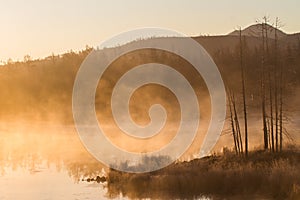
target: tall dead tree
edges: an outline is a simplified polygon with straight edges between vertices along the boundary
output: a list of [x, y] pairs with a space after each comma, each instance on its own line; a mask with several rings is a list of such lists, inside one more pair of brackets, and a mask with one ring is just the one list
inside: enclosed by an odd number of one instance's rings
[[281, 64], [280, 66], [280, 92], [279, 99], [280, 103], [279, 116], [279, 131], [280, 147], [280, 151], [282, 151], [283, 137], [283, 68]]
[[244, 61], [243, 48], [242, 31], [240, 27], [239, 31], [239, 35], [240, 49], [240, 68], [241, 72], [242, 86], [243, 106], [244, 118], [244, 131], [245, 139], [244, 137], [245, 143], [245, 154], [247, 157], [248, 153], [248, 131], [247, 114], [246, 98], [245, 85], [244, 67]]
[[[275, 89], [274, 93], [275, 99], [275, 126], [276, 144], [276, 152], [278, 149], [278, 139], [279, 129], [278, 131], [279, 113], [280, 113], [278, 107], [278, 87], [280, 87], [281, 83], [278, 84], [278, 35], [277, 32], [279, 27], [278, 22], [278, 18], [276, 18], [275, 27], [275, 32], [274, 49], [274, 65], [275, 81], [274, 79], [275, 85]], [[281, 81], [281, 79], [279, 79], [280, 83]]]
[[[278, 132], [278, 127], [276, 133], [277, 135], [279, 134], [279, 138], [280, 142], [279, 150], [282, 151], [283, 139], [283, 88], [284, 84], [283, 77], [283, 67], [281, 63], [280, 65], [280, 76], [279, 85], [280, 83], [279, 90], [279, 125], [279, 133]], [[277, 31], [276, 33], [275, 39], [276, 43], [276, 51], [278, 55], [278, 40]], [[280, 19], [276, 18], [276, 29], [280, 28], [279, 27], [279, 20]], [[278, 64], [278, 59], [277, 62]], [[277, 125], [278, 126], [278, 122]]]
[[[266, 67], [267, 65], [268, 69], [267, 73], [268, 77], [269, 91], [269, 119], [267, 125], [267, 133], [269, 137], [271, 140], [267, 141], [269, 142], [269, 148], [274, 152], [274, 112], [273, 106], [274, 108], [273, 101], [273, 88], [275, 83], [274, 76], [276, 76], [274, 72], [274, 67], [271, 63], [271, 58], [269, 48], [269, 31], [271, 34], [273, 30], [272, 26], [269, 25], [269, 20], [267, 16], [263, 16], [264, 29], [265, 27], [264, 31], [265, 35], [264, 34], [265, 48], [265, 62], [264, 62]], [[266, 98], [265, 101], [266, 103]]]
[[229, 102], [230, 117], [232, 132], [234, 142], [234, 146], [236, 154], [240, 154], [240, 147], [239, 142], [235, 128], [235, 124], [233, 112], [232, 106], [233, 102], [232, 99], [232, 95], [230, 91], [229, 98], [228, 102]]
[[[270, 122], [271, 121], [267, 120], [267, 126], [268, 130], [267, 128], [268, 132], [270, 132], [271, 127], [270, 126]], [[268, 137], [268, 141], [271, 146], [271, 136], [269, 133]], [[270, 148], [270, 151], [272, 151], [272, 148]]]
[[266, 30], [265, 24], [263, 21], [261, 24], [261, 32], [262, 42], [262, 46], [261, 69], [261, 95], [262, 113], [263, 124], [264, 142], [264, 149], [268, 149], [268, 137], [267, 122], [266, 107], [265, 88], [265, 28]]
[[[273, 90], [275, 82], [273, 80], [275, 75], [272, 63], [271, 58], [269, 47], [269, 33], [273, 33], [273, 27], [269, 25], [269, 18], [266, 16], [263, 17], [264, 31], [264, 40], [265, 44], [264, 53], [264, 69], [268, 68], [267, 69], [267, 73], [269, 88], [269, 115], [265, 114], [265, 119], [266, 121], [269, 116], [269, 120], [267, 122], [267, 126], [264, 130], [268, 136], [268, 138], [271, 138], [271, 141], [267, 141], [270, 143], [268, 145], [270, 149], [274, 152], [274, 112], [273, 106], [274, 108], [273, 101], [274, 103], [273, 94]], [[265, 95], [265, 104], [267, 104], [267, 99]], [[266, 109], [266, 105], [265, 108], [265, 112], [267, 112]], [[266, 86], [264, 89], [267, 90]]]
[[240, 125], [238, 116], [236, 106], [236, 102], [234, 94], [232, 94], [232, 101], [233, 111], [234, 117], [235, 127], [236, 133], [238, 144], [239, 150], [240, 148], [240, 153], [243, 153], [243, 147], [241, 133], [240, 129]]
[[268, 72], [269, 86], [269, 90], [270, 108], [270, 112], [269, 127], [268, 132], [270, 136], [268, 137], [272, 140], [270, 141], [269, 142], [270, 148], [274, 153], [274, 127], [273, 104], [273, 86], [272, 71], [271, 64]]

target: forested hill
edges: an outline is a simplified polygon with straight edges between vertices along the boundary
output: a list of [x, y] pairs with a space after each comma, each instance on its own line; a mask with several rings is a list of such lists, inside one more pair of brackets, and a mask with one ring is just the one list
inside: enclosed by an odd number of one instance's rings
[[[72, 121], [72, 112], [71, 108], [73, 83], [78, 69], [83, 61], [93, 48], [87, 48], [78, 52], [71, 51], [61, 55], [52, 55], [43, 59], [31, 60], [29, 56], [25, 57], [23, 62], [15, 62], [11, 61], [0, 67], [0, 118], [3, 120], [19, 118], [49, 120], [49, 119], [67, 123]], [[210, 54], [219, 68], [226, 86], [232, 88], [238, 95], [240, 91], [239, 44], [239, 36], [234, 32], [228, 35], [218, 36], [206, 36], [194, 37]], [[278, 60], [284, 71], [286, 89], [286, 101], [294, 102], [294, 98], [298, 98], [300, 82], [299, 78], [300, 70], [300, 43], [299, 34], [294, 34], [290, 35], [280, 31], [279, 46], [279, 53]], [[246, 28], [243, 33], [246, 80], [247, 94], [248, 98], [252, 100], [249, 106], [257, 107], [259, 103], [259, 76], [261, 68], [262, 43], [260, 35], [249, 35]], [[147, 56], [147, 54], [164, 60], [168, 59], [170, 65], [178, 63], [182, 64], [183, 69], [188, 68], [187, 63], [183, 62], [179, 62], [178, 57], [171, 57], [165, 53], [158, 51], [145, 52], [141, 55], [135, 54], [128, 54], [123, 59], [128, 59], [126, 63], [129, 65], [138, 60], [143, 61]], [[274, 61], [274, 39], [269, 37], [268, 65], [273, 65]], [[109, 48], [100, 51], [108, 52], [114, 50]], [[202, 84], [198, 88], [206, 88]], [[192, 72], [189, 76], [195, 76]]]

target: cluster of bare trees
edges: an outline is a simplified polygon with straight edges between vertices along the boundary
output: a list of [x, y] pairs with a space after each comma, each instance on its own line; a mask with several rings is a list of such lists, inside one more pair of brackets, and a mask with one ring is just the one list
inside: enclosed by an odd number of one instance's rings
[[[284, 84], [283, 77], [283, 67], [280, 58], [280, 53], [278, 39], [279, 20], [277, 17], [276, 19], [274, 27], [269, 25], [269, 19], [264, 16], [262, 22], [260, 22], [261, 28], [261, 61], [259, 81], [260, 81], [261, 110], [262, 114], [263, 135], [264, 141], [264, 149], [268, 149], [273, 152], [277, 152], [282, 150], [283, 138], [283, 88]], [[243, 124], [242, 126], [238, 115], [237, 108], [236, 99], [233, 92], [229, 90], [228, 95], [231, 127], [234, 143], [235, 150], [237, 154], [243, 154], [248, 155], [248, 132], [247, 99], [245, 83], [244, 49], [246, 37], [242, 35], [242, 31], [240, 28], [239, 33], [239, 59], [241, 83], [243, 116]], [[271, 40], [269, 34], [273, 34], [274, 37]], [[243, 133], [245, 137], [241, 137]], [[243, 138], [244, 140], [244, 147], [243, 144]], [[241, 129], [243, 126], [244, 130]]]
[[[262, 38], [261, 80], [262, 107], [263, 124], [264, 136], [264, 148], [269, 149], [273, 152], [282, 151], [283, 131], [283, 122], [282, 124], [283, 116], [283, 75], [283, 68], [279, 58], [280, 54], [278, 44], [278, 35], [279, 21], [277, 17], [276, 19], [274, 32], [275, 37], [273, 44], [270, 44], [268, 34], [271, 32], [268, 25], [269, 21], [267, 17], [264, 17], [261, 24]], [[270, 45], [273, 45], [273, 52], [270, 51]], [[269, 109], [266, 108], [268, 105]]]
[[243, 154], [244, 150], [243, 149], [243, 145], [241, 131], [239, 119], [236, 106], [236, 100], [233, 92], [231, 90], [229, 93], [229, 106], [230, 116], [231, 128], [234, 142], [235, 152], [238, 154]]
[[249, 154], [248, 153], [248, 127], [247, 116], [246, 95], [245, 85], [244, 58], [244, 45], [243, 45], [245, 38], [242, 37], [242, 31], [240, 27], [239, 32], [239, 62], [241, 74], [242, 84], [242, 94], [243, 104], [244, 126], [244, 142], [245, 140], [244, 149], [243, 146], [242, 131], [240, 125], [239, 119], [236, 106], [236, 99], [234, 93], [231, 91], [229, 91], [229, 106], [230, 114], [231, 128], [234, 142], [235, 150], [237, 154], [243, 154], [245, 151], [245, 155]]

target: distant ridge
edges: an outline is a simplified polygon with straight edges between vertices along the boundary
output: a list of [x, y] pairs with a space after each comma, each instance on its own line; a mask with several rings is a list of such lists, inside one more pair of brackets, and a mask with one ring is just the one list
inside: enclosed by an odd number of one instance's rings
[[[245, 36], [261, 37], [262, 33], [262, 25], [260, 24], [254, 24], [242, 30], [242, 35]], [[268, 24], [266, 25], [268, 32], [268, 37], [272, 39], [275, 39], [275, 32], [276, 28]], [[282, 31], [278, 29], [277, 30], [277, 35], [279, 39], [283, 38], [287, 36], [289, 35], [287, 34]], [[238, 36], [239, 34], [239, 30], [236, 30], [228, 34], [230, 36]]]

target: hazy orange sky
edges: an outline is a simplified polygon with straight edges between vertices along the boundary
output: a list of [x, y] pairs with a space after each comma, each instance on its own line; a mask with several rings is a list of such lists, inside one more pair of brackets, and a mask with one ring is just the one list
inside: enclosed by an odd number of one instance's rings
[[283, 30], [288, 33], [300, 32], [300, 11], [300, 0], [251, 0], [246, 1], [234, 0], [142, 0], [88, 0], [84, 1], [74, 0], [54, 0], [50, 1], [42, 0], [29, 0], [25, 1], [19, 0], [0, 0], [0, 23], [1, 27], [0, 36], [0, 61], [7, 61], [8, 57], [14, 60], [23, 60], [24, 55], [28, 54], [35, 58], [42, 58], [51, 54], [52, 52], [56, 54], [65, 52], [71, 49], [78, 50], [85, 48], [85, 45], [96, 46], [103, 40], [111, 36], [124, 31], [136, 28], [145, 27], [159, 27], [173, 29], [191, 36], [202, 34], [227, 34], [239, 26], [245, 27], [253, 23], [264, 15], [269, 15], [271, 19], [279, 16], [284, 25]]

